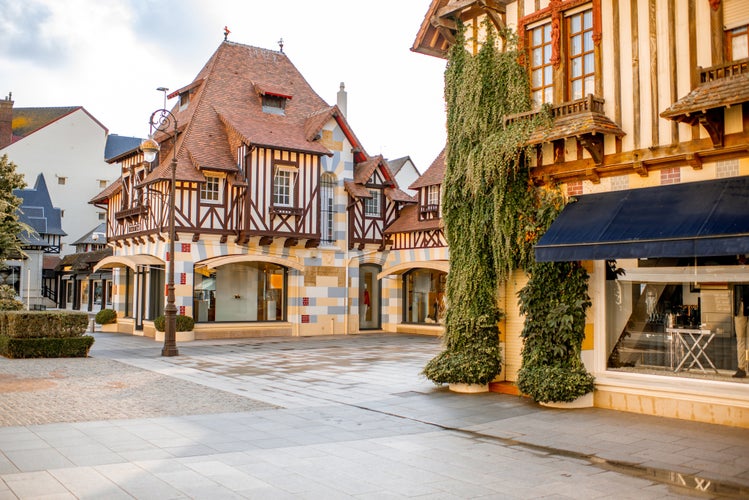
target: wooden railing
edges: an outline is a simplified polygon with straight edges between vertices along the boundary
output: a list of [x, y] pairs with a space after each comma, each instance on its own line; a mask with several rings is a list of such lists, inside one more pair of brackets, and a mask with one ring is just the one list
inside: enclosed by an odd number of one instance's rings
[[[587, 112], [604, 113], [604, 107], [605, 99], [589, 94], [584, 98], [566, 102], [551, 107], [551, 114], [553, 119]], [[509, 115], [504, 118], [505, 126], [517, 120], [533, 117], [541, 112], [540, 109], [531, 111]]]
[[749, 58], [728, 62], [723, 64], [710, 67], [704, 69], [700, 68], [700, 83], [705, 83], [742, 74], [749, 73]]
[[130, 219], [137, 218], [141, 216], [145, 216], [148, 212], [148, 205], [140, 205], [130, 208], [121, 210], [115, 213], [115, 220]]
[[290, 207], [274, 205], [270, 207], [270, 213], [277, 215], [285, 215], [300, 216], [303, 212], [303, 208]]
[[426, 205], [421, 205], [420, 208], [420, 213], [424, 214], [425, 213], [431, 213], [438, 212], [439, 208], [439, 205], [435, 204], [428, 204]]

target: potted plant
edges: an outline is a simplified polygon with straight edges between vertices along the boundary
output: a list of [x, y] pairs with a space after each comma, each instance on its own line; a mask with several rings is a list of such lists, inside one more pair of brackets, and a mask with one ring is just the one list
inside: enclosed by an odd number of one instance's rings
[[[176, 317], [176, 341], [189, 341], [194, 340], [194, 320], [192, 317], [178, 314]], [[163, 341], [166, 321], [165, 316], [161, 315], [154, 320], [154, 327], [156, 331], [155, 338], [156, 341]]]
[[101, 325], [101, 332], [117, 332], [117, 312], [113, 309], [102, 309], [96, 314], [95, 319], [95, 323]]
[[535, 263], [529, 270], [529, 281], [520, 292], [520, 312], [525, 315], [523, 334], [522, 366], [518, 374], [518, 389], [538, 402], [550, 406], [592, 406], [592, 392], [594, 388], [594, 378], [586, 370], [580, 357], [585, 325], [586, 311], [591, 304], [587, 291], [588, 274], [580, 264], [575, 262], [552, 262], [548, 263]]

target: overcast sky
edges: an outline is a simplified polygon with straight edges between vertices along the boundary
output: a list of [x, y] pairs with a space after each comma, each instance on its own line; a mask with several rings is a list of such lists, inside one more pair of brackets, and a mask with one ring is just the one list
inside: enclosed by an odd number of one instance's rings
[[348, 121], [369, 154], [382, 154], [389, 160], [409, 155], [422, 173], [442, 149], [446, 138], [443, 93], [444, 60], [409, 51], [429, 5], [429, 0], [381, 0], [366, 2], [359, 0], [173, 0], [0, 0], [0, 98], [12, 93], [16, 107], [83, 106], [112, 133], [140, 137], [147, 135], [149, 114], [163, 104], [163, 95], [154, 89], [161, 86], [174, 90], [190, 83], [222, 41], [224, 25], [231, 29], [230, 41], [278, 51], [278, 40], [283, 39], [285, 53], [314, 89], [328, 104], [335, 104], [340, 82], [344, 82], [348, 93]]

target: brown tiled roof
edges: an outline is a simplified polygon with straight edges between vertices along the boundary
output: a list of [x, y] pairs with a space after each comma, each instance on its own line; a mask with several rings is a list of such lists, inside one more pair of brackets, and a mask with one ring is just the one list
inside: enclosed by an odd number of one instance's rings
[[384, 193], [386, 197], [395, 202], [412, 203], [416, 203], [417, 200], [403, 191], [397, 188], [385, 188]]
[[717, 79], [701, 84], [684, 97], [675, 102], [671, 106], [661, 113], [661, 117], [681, 121], [685, 119], [691, 114], [716, 108], [749, 102], [749, 72], [734, 76]]
[[538, 144], [571, 137], [579, 136], [585, 134], [606, 134], [620, 136], [625, 135], [624, 131], [615, 123], [602, 113], [589, 111], [566, 115], [555, 118], [551, 126], [539, 128], [534, 131], [528, 141], [528, 144]]
[[347, 192], [352, 196], [356, 198], [373, 198], [369, 191], [364, 185], [355, 183], [355, 182], [348, 180], [344, 180], [344, 186]]
[[388, 181], [395, 184], [395, 178], [389, 167], [388, 163], [381, 154], [376, 156], [370, 157], [364, 161], [356, 164], [354, 168], [354, 182], [362, 184], [367, 183], [376, 169], [379, 168], [384, 171], [384, 175]]
[[64, 256], [54, 269], [57, 271], [62, 271], [64, 267], [69, 266], [71, 267], [71, 271], [78, 272], [92, 272], [94, 265], [104, 258], [112, 255], [113, 251], [111, 247], [106, 249], [90, 252], [78, 252]]
[[[203, 181], [204, 177], [198, 170], [210, 170], [237, 173], [235, 154], [240, 141], [253, 145], [323, 154], [331, 154], [320, 142], [307, 135], [309, 117], [316, 113], [330, 108], [312, 89], [286, 55], [280, 52], [224, 41], [220, 45], [198, 74], [193, 83], [198, 82], [186, 108], [181, 111], [177, 105], [171, 110], [183, 130], [178, 136], [178, 179]], [[284, 116], [262, 112], [262, 99], [257, 92], [268, 92], [294, 97], [287, 101]], [[146, 182], [170, 177], [171, 153], [163, 150], [169, 148], [170, 137], [163, 134], [156, 136], [162, 142], [161, 164], [147, 177]], [[192, 84], [182, 88], [191, 88]]]
[[43, 257], [43, 269], [50, 269], [54, 270], [61, 261], [61, 257], [59, 255], [55, 255], [45, 254]]
[[399, 217], [383, 232], [386, 234], [405, 233], [438, 229], [444, 226], [442, 219], [432, 219], [421, 221], [419, 219], [419, 205], [408, 205], [401, 210]]
[[423, 187], [434, 185], [441, 185], [444, 179], [445, 167], [445, 149], [443, 149], [424, 173], [422, 176], [409, 186], [409, 189], [417, 189]]

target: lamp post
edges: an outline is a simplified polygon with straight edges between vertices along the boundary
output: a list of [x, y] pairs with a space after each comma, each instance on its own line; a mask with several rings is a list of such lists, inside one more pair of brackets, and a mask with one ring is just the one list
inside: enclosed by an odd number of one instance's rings
[[176, 343], [176, 314], [174, 276], [175, 244], [176, 235], [175, 230], [175, 196], [177, 156], [177, 121], [174, 115], [166, 109], [159, 109], [152, 113], [149, 120], [150, 132], [149, 137], [142, 142], [140, 147], [143, 152], [145, 161], [150, 162], [154, 161], [160, 149], [158, 142], [153, 137], [156, 132], [168, 133], [172, 128], [173, 140], [169, 205], [169, 241], [167, 281], [167, 301], [164, 309], [165, 325], [164, 345], [162, 349], [162, 356], [175, 356], [179, 355]]

